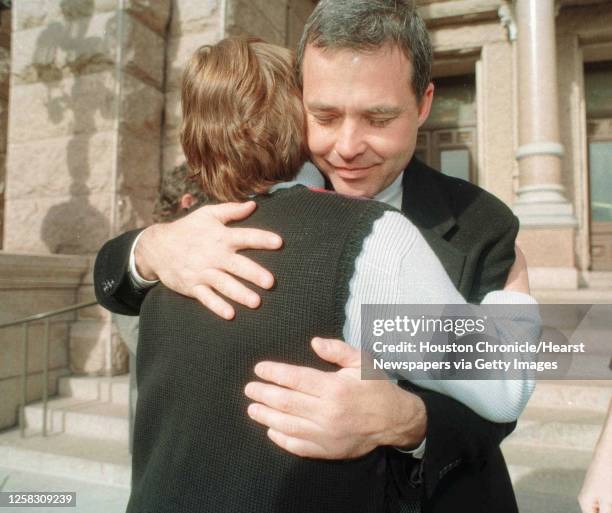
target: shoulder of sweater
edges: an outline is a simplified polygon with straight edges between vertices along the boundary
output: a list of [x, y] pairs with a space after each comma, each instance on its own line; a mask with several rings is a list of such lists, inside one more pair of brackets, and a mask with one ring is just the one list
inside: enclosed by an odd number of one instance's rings
[[411, 221], [400, 212], [394, 209], [387, 210], [373, 223], [371, 232], [364, 240], [360, 257], [365, 260], [379, 260], [382, 258], [389, 260], [396, 260], [400, 264], [407, 253], [409, 253], [416, 239], [420, 237], [420, 233], [412, 221]]

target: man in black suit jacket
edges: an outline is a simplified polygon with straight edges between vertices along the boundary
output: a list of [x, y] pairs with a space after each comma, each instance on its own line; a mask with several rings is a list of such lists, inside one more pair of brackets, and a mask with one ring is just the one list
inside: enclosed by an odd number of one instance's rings
[[[321, 0], [309, 20], [298, 53], [308, 125], [308, 144], [314, 162], [338, 192], [354, 196], [374, 197], [394, 186], [403, 172], [400, 207], [424, 235], [459, 290], [469, 300], [478, 303], [487, 292], [503, 288], [515, 257], [514, 244], [519, 222], [501, 202], [475, 185], [442, 175], [413, 158], [417, 130], [427, 118], [433, 96], [433, 86], [430, 82], [431, 48], [424, 23], [407, 0]], [[454, 399], [401, 383], [392, 393], [403, 406], [390, 411], [379, 409], [390, 400], [367, 404], [348, 392], [338, 405], [316, 414], [331, 416], [327, 452], [314, 448], [310, 440], [289, 440], [282, 432], [272, 439], [285, 449], [304, 457], [349, 458], [368, 452], [379, 433], [375, 431], [365, 440], [357, 430], [368, 419], [378, 419], [382, 428], [397, 432], [396, 447], [413, 448], [426, 440], [422, 461], [398, 451], [393, 471], [400, 473], [400, 482], [406, 483], [406, 496], [417, 490], [423, 512], [474, 511], [517, 512], [517, 506], [499, 444], [512, 430], [515, 424], [494, 424], [483, 419]], [[265, 270], [235, 252], [247, 248], [276, 249], [281, 243], [275, 235], [224, 227], [227, 222], [249, 216], [254, 204], [208, 206], [171, 225], [149, 227], [135, 243], [138, 232], [130, 232], [111, 241], [101, 250], [96, 261], [95, 282], [97, 297], [104, 306], [118, 313], [137, 314], [146, 290], [136, 287], [127, 270], [132, 253], [136, 271], [149, 280], [159, 278], [168, 287], [196, 299], [220, 315], [231, 319], [234, 310], [220, 295], [251, 307], [258, 306], [259, 297], [231, 275], [269, 289], [274, 278]], [[297, 371], [278, 364], [273, 377], [260, 372], [257, 377], [272, 384], [258, 388], [260, 395], [251, 398], [279, 414], [279, 403], [291, 401], [294, 393], [289, 375]], [[350, 349], [344, 348], [330, 360], [340, 364], [351, 359]], [[270, 415], [253, 417], [256, 421], [270, 426]]]

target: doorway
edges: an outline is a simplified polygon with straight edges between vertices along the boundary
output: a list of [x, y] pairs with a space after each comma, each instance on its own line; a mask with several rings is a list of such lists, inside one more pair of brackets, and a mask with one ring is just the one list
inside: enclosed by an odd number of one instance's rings
[[589, 179], [590, 217], [591, 239], [590, 243], [591, 261], [591, 269], [595, 271], [612, 271], [612, 61], [589, 64], [585, 65], [585, 89], [587, 112], [587, 136]]
[[415, 155], [430, 166], [448, 175], [463, 179], [474, 183], [478, 183], [476, 162], [477, 156], [476, 126], [477, 122], [476, 111], [476, 96], [475, 75], [463, 75], [450, 77], [442, 77], [434, 79], [435, 91], [431, 114], [427, 121], [419, 131]]

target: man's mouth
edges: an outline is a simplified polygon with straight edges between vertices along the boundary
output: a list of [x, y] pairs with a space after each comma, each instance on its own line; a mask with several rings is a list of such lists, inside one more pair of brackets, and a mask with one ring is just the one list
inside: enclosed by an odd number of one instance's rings
[[372, 170], [376, 166], [372, 165], [371, 166], [353, 167], [344, 167], [332, 166], [335, 173], [337, 173], [341, 178], [346, 179], [358, 179], [368, 175]]

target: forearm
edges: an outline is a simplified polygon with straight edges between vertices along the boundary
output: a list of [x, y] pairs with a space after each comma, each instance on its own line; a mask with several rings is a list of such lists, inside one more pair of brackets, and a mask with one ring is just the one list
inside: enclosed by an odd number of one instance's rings
[[144, 300], [145, 294], [142, 290], [135, 288], [129, 277], [128, 271], [130, 252], [134, 241], [141, 230], [134, 230], [121, 235], [107, 242], [101, 249], [96, 257], [94, 268], [94, 286], [96, 298], [101, 305], [114, 313], [126, 315], [138, 315], [142, 301]]
[[391, 412], [391, 420], [384, 444], [394, 446], [402, 449], [409, 450], [413, 449], [422, 443], [425, 437], [427, 430], [427, 415], [425, 405], [419, 396], [405, 390], [400, 387], [396, 387], [396, 403], [397, 407]]

